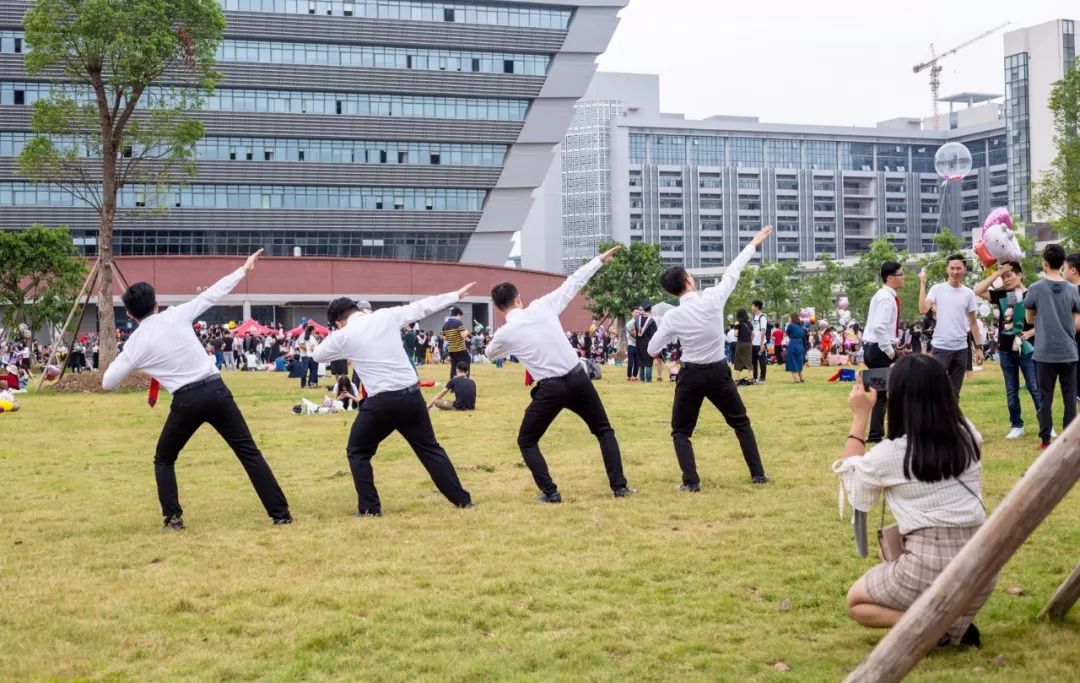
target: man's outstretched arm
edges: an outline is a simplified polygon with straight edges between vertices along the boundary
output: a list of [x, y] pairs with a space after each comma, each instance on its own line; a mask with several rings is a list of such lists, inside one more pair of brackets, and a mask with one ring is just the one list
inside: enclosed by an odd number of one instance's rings
[[189, 301], [170, 308], [170, 310], [190, 321], [194, 321], [203, 313], [215, 305], [229, 293], [254, 268], [256, 260], [263, 254], [263, 248], [248, 257], [243, 266], [230, 273]]
[[541, 304], [552, 308], [556, 314], [561, 313], [569, 304], [580, 290], [601, 267], [609, 262], [622, 247], [616, 246], [591, 260], [582, 266], [574, 273], [568, 277], [560, 287], [536, 301]]
[[756, 252], [758, 246], [763, 243], [772, 231], [774, 226], [766, 225], [753, 237], [751, 241], [728, 266], [719, 284], [714, 287], [707, 289], [703, 295], [717, 301], [723, 305], [735, 288], [737, 284], [742, 271]]

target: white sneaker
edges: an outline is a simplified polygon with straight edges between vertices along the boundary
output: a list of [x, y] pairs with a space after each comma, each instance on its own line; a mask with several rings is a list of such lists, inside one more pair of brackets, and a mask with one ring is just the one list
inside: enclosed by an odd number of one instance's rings
[[1007, 439], [1016, 439], [1021, 437], [1025, 435], [1025, 429], [1022, 427], [1013, 427], [1005, 437]]
[[1057, 437], [1058, 435], [1055, 428], [1054, 430], [1052, 427], [1051, 436], [1052, 439]]

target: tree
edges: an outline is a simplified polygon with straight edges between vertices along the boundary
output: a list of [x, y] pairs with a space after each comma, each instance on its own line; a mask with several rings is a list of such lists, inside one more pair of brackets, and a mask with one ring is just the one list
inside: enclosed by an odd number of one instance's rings
[[0, 276], [0, 306], [3, 324], [8, 330], [14, 330], [23, 322], [34, 332], [44, 324], [57, 324], [62, 323], [86, 277], [86, 262], [79, 254], [66, 228], [51, 228], [35, 225], [28, 229], [19, 231], [0, 231], [0, 253], [4, 254]]
[[791, 312], [797, 298], [797, 284], [795, 279], [799, 270], [799, 262], [787, 260], [763, 264], [757, 271], [754, 281], [758, 297], [764, 305], [764, 310], [769, 319], [775, 322], [780, 320]]
[[615, 240], [599, 244], [600, 253], [618, 245], [623, 247], [610, 262], [594, 275], [581, 291], [590, 301], [589, 310], [598, 320], [617, 319], [622, 325], [632, 308], [645, 302], [656, 303], [666, 298], [659, 284], [663, 267], [658, 244], [648, 244], [633, 241], [628, 247]]
[[[99, 217], [98, 256], [100, 267], [97, 290], [101, 365], [106, 367], [116, 355], [114, 310], [112, 306], [113, 244], [118, 191], [130, 183], [146, 183], [147, 194], [157, 194], [194, 173], [193, 151], [205, 128], [188, 113], [201, 107], [201, 96], [212, 91], [220, 76], [213, 70], [216, 51], [226, 24], [219, 0], [37, 0], [24, 16], [27, 43], [32, 47], [24, 58], [28, 75], [42, 77], [62, 72], [65, 83], [54, 83], [49, 96], [35, 102], [30, 126], [36, 135], [20, 154], [20, 169], [31, 181], [53, 183], [96, 211]], [[157, 202], [144, 196], [139, 203], [152, 207]], [[166, 80], [171, 87], [150, 88]]]
[[1057, 155], [1040, 180], [1034, 184], [1032, 202], [1036, 211], [1051, 217], [1050, 224], [1071, 248], [1080, 248], [1080, 137], [1076, 134], [1080, 123], [1080, 62], [1076, 67], [1069, 69], [1063, 78], [1053, 85], [1048, 103], [1054, 122], [1054, 141], [1057, 148]]
[[834, 261], [827, 254], [819, 257], [823, 270], [803, 277], [798, 281], [796, 302], [798, 308], [810, 307], [815, 309], [817, 316], [824, 317], [833, 311], [836, 303], [835, 290], [843, 281], [843, 269], [841, 265]]

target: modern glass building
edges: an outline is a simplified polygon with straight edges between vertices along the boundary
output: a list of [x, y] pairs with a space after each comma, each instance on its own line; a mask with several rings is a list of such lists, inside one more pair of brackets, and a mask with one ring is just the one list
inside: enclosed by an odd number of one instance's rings
[[[459, 261], [502, 265], [510, 252], [512, 234], [521, 228], [572, 116], [574, 102], [584, 93], [627, 0], [438, 1], [418, 0], [222, 0], [228, 26], [217, 56], [223, 81], [202, 106], [207, 136], [196, 149], [199, 174], [187, 185], [159, 192], [133, 184], [123, 189], [115, 248], [118, 255], [219, 255], [248, 253], [263, 246], [272, 255], [332, 256]], [[28, 0], [5, 0], [0, 11], [0, 229], [21, 229], [34, 222], [68, 226], [86, 254], [96, 254], [96, 214], [53, 186], [32, 184], [18, 178], [16, 157], [28, 138], [31, 105], [52, 86], [28, 77], [22, 62], [27, 48], [20, 25]], [[165, 82], [146, 95], [157, 99], [177, 96], [175, 85]]]
[[[911, 253], [932, 250], [934, 237], [945, 226], [968, 241], [992, 208], [1009, 203], [1008, 157], [1002, 108], [993, 95], [965, 94], [958, 98], [977, 106], [955, 112], [947, 131], [922, 130], [921, 120], [897, 119], [867, 128], [764, 124], [752, 118], [718, 117], [697, 121], [660, 113], [657, 77], [600, 73], [579, 105], [561, 156], [564, 197], [562, 269], [572, 271], [606, 239], [659, 243], [665, 264], [698, 269], [726, 266], [764, 223], [774, 224], [777, 238], [768, 242], [761, 257], [767, 260], [814, 260], [824, 253], [836, 259], [858, 256], [877, 237], [886, 236]], [[973, 170], [964, 180], [943, 186], [934, 169], [934, 157], [940, 145], [953, 140], [965, 143], [973, 155]]]

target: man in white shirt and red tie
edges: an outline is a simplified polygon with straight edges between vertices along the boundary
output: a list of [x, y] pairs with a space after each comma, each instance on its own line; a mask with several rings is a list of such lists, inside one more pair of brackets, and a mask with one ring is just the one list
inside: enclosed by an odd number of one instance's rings
[[491, 292], [494, 305], [506, 315], [506, 323], [495, 332], [484, 353], [492, 360], [514, 355], [537, 382], [531, 391], [532, 402], [526, 409], [518, 434], [518, 445], [541, 493], [539, 500], [545, 503], [561, 503], [563, 498], [551, 476], [538, 444], [550, 425], [565, 407], [582, 418], [598, 441], [611, 489], [615, 497], [625, 497], [635, 492], [626, 485], [619, 446], [599, 396], [564, 333], [558, 317], [589, 279], [618, 252], [620, 247], [614, 247], [582, 266], [557, 289], [524, 307], [516, 287], [508, 282], [497, 285]]
[[140, 325], [126, 341], [121, 352], [103, 375], [102, 385], [105, 390], [115, 389], [130, 372], [138, 370], [152, 376], [150, 402], [154, 406], [159, 382], [173, 397], [169, 413], [159, 439], [154, 459], [156, 480], [165, 528], [184, 529], [183, 511], [179, 503], [175, 467], [179, 453], [202, 423], [210, 423], [231, 447], [244, 468], [268, 514], [276, 525], [292, 523], [287, 501], [272, 472], [255, 443], [243, 416], [221, 378], [213, 357], [207, 354], [193, 327], [194, 321], [228, 294], [254, 267], [256, 260], [262, 253], [262, 249], [248, 257], [244, 265], [226, 276], [190, 301], [159, 311], [154, 288], [146, 281], [131, 285], [122, 297], [128, 313]]
[[671, 419], [674, 448], [682, 473], [681, 491], [693, 493], [700, 491], [700, 481], [691, 440], [704, 399], [708, 398], [719, 410], [738, 438], [743, 456], [755, 485], [769, 482], [764, 471], [752, 426], [726, 360], [724, 306], [737, 283], [742, 270], [772, 231], [772, 225], [766, 225], [754, 236], [751, 241], [728, 266], [719, 284], [698, 293], [692, 276], [679, 266], [666, 269], [660, 278], [663, 288], [671, 294], [679, 297], [679, 305], [665, 314], [655, 335], [648, 345], [648, 353], [655, 358], [667, 344], [677, 339], [681, 344], [682, 362], [676, 385]]
[[[896, 359], [899, 352], [900, 314], [900, 300], [897, 293], [903, 285], [905, 276], [903, 267], [899, 262], [890, 260], [882, 263], [879, 274], [884, 284], [871, 299], [863, 335], [864, 351], [864, 362], [869, 369], [889, 368]], [[871, 415], [867, 443], [880, 442], [884, 437], [884, 424], [886, 412], [887, 392], [879, 389]]]
[[381, 502], [375, 486], [371, 461], [382, 441], [395, 430], [405, 438], [439, 490], [451, 503], [460, 508], [474, 507], [470, 495], [462, 486], [452, 463], [436, 439], [427, 406], [419, 390], [416, 371], [401, 342], [400, 329], [458, 302], [475, 283], [470, 283], [457, 291], [425, 298], [406, 305], [372, 311], [370, 303], [341, 297], [329, 303], [327, 314], [331, 333], [316, 349], [312, 357], [318, 363], [342, 359], [351, 360], [354, 371], [362, 377], [366, 394], [351, 429], [347, 446], [347, 455], [358, 498], [358, 516], [382, 516]]

